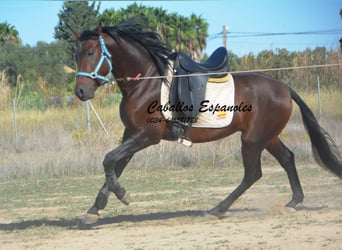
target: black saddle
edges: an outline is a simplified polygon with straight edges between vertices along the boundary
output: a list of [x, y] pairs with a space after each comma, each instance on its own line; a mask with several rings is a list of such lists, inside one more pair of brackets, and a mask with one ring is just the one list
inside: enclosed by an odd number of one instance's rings
[[[186, 54], [182, 52], [174, 53], [178, 59], [180, 65], [186, 72], [191, 73], [215, 73], [226, 72], [229, 70], [228, 61], [228, 56], [227, 51], [224, 47], [220, 47], [214, 51], [211, 55], [205, 62], [199, 63], [194, 61]], [[215, 76], [217, 77], [221, 77], [222, 75], [220, 76]]]
[[[192, 60], [189, 56], [182, 52], [173, 53], [169, 58], [174, 61], [174, 77], [171, 86], [169, 98], [170, 102], [170, 105], [181, 106], [185, 108], [180, 112], [175, 113], [173, 118], [196, 118], [199, 112], [201, 103], [204, 99], [208, 78], [219, 78], [225, 76], [229, 70], [227, 50], [222, 46], [214, 51], [210, 57], [204, 63], [199, 63]], [[215, 73], [208, 75], [199, 75], [195, 73]]]

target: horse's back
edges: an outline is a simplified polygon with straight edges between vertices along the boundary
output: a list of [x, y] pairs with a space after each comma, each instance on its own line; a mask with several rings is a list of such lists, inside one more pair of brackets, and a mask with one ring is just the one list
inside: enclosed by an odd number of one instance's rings
[[261, 73], [239, 73], [237, 74], [233, 74], [233, 76], [236, 86], [241, 89], [252, 94], [257, 94], [257, 97], [273, 98], [283, 98], [287, 99], [291, 97], [288, 86], [281, 81]]

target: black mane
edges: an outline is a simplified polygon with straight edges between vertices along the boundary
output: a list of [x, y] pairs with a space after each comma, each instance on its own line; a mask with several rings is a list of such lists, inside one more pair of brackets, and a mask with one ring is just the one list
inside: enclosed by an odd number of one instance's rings
[[111, 36], [115, 40], [119, 43], [119, 37], [134, 41], [141, 45], [148, 51], [156, 65], [158, 69], [160, 76], [165, 74], [166, 67], [168, 64], [168, 57], [171, 53], [171, 50], [162, 42], [160, 37], [157, 33], [143, 30], [142, 20], [135, 18], [131, 18], [124, 21], [113, 27], [104, 27], [103, 32]]
[[[160, 75], [164, 75], [168, 64], [168, 57], [171, 53], [171, 50], [162, 42], [160, 37], [157, 33], [148, 31], [144, 31], [140, 21], [136, 18], [132, 18], [124, 21], [113, 27], [103, 27], [102, 32], [107, 34], [111, 36], [116, 42], [120, 44], [120, 37], [127, 40], [131, 40], [138, 43], [144, 47], [148, 51], [157, 67], [158, 71]], [[91, 39], [98, 39], [99, 34], [94, 31], [86, 30], [80, 35], [79, 41]]]
[[99, 34], [94, 31], [88, 30], [84, 30], [86, 31], [83, 31], [78, 39], [80, 41], [88, 40], [93, 39], [97, 39], [99, 38]]

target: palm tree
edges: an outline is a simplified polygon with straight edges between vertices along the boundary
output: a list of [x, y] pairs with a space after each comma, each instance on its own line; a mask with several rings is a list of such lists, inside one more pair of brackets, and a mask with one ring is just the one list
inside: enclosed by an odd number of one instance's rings
[[18, 44], [20, 43], [19, 34], [19, 33], [15, 28], [14, 26], [9, 24], [7, 22], [1, 23], [0, 24], [0, 46], [4, 46], [2, 45], [8, 42], [12, 42]]
[[148, 7], [134, 3], [135, 4], [130, 5], [125, 9], [116, 10], [110, 9], [105, 10], [101, 16], [101, 22], [106, 26], [113, 26], [122, 21], [131, 17], [139, 16], [146, 21], [147, 26], [146, 29], [157, 32], [165, 43], [172, 49], [176, 51], [182, 51], [190, 55], [194, 60], [200, 60], [202, 56], [202, 51], [206, 46], [206, 42], [208, 25], [202, 17], [194, 14], [189, 18], [174, 13], [168, 14], [165, 10], [160, 7], [158, 8]]

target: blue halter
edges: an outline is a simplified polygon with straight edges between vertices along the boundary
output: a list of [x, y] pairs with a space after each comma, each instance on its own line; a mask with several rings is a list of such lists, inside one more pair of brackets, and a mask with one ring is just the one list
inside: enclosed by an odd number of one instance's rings
[[[76, 73], [76, 77], [87, 77], [96, 80], [100, 80], [103, 81], [99, 84], [97, 85], [101, 86], [111, 81], [112, 64], [110, 58], [111, 58], [111, 54], [110, 53], [106, 47], [104, 40], [100, 34], [99, 39], [99, 41], [101, 49], [101, 56], [98, 63], [93, 72], [90, 73], [86, 72], [78, 72]], [[104, 61], [106, 61], [108, 63], [109, 67], [109, 71], [107, 75], [105, 76], [99, 75], [98, 72], [100, 69]]]

